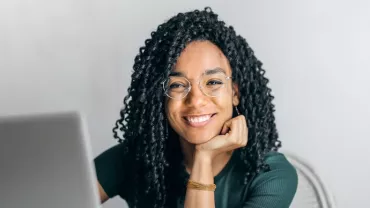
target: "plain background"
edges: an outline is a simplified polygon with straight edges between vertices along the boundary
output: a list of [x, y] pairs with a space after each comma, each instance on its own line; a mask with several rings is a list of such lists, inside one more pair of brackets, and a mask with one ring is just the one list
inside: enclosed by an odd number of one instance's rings
[[[48, 0], [2, 0], [0, 6], [0, 115], [19, 114], [35, 112], [78, 109], [87, 115], [95, 156], [116, 143], [112, 136], [111, 130], [118, 116], [126, 90], [130, 82], [130, 76], [134, 58], [143, 42], [159, 24], [177, 13], [209, 6], [228, 24], [233, 25], [238, 33], [245, 37], [259, 58], [264, 64], [275, 97], [277, 124], [284, 147], [282, 151], [294, 153], [310, 163], [330, 188], [339, 207], [369, 207], [370, 161], [368, 154], [370, 143], [370, 57], [370, 2], [366, 0], [339, 1], [335, 0], [290, 1], [286, 0], [276, 1], [169, 1], [77, 0], [52, 1]], [[107, 208], [122, 207], [123, 201], [116, 197], [103, 206]]]

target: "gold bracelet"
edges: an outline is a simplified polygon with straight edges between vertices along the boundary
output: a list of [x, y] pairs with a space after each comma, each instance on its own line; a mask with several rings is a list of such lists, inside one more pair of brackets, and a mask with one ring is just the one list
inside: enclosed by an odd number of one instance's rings
[[214, 184], [204, 184], [200, 183], [190, 180], [189, 180], [187, 184], [187, 188], [195, 189], [198, 190], [215, 191], [216, 187], [216, 185]]

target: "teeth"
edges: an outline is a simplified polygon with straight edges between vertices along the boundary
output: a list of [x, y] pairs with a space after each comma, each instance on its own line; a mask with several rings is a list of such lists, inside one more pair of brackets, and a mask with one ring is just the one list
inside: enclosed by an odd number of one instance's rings
[[189, 122], [193, 123], [197, 123], [206, 121], [210, 119], [211, 115], [205, 115], [203, 116], [195, 116], [189, 117], [191, 116], [186, 117]]

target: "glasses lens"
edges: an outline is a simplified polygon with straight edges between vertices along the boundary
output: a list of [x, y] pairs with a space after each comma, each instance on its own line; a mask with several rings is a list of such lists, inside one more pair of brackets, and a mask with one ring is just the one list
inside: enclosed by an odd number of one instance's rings
[[216, 74], [211, 74], [207, 75], [205, 74], [203, 75], [201, 80], [200, 81], [200, 86], [202, 90], [206, 95], [214, 97], [219, 95], [222, 92], [227, 81], [226, 77], [224, 73], [214, 73]]
[[189, 90], [190, 86], [190, 84], [188, 80], [182, 77], [170, 77], [164, 83], [164, 88], [166, 95], [172, 98], [177, 99], [181, 99], [186, 95]]

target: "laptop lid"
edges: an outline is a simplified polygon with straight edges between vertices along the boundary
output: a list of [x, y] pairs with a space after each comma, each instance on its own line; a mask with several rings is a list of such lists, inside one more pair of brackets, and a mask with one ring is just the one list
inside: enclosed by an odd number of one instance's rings
[[0, 208], [72, 208], [84, 208], [99, 207], [100, 205], [96, 183], [96, 176], [94, 167], [90, 142], [87, 132], [86, 123], [80, 114], [73, 112], [65, 112], [61, 113], [55, 113], [21, 116], [11, 116], [0, 118]]

